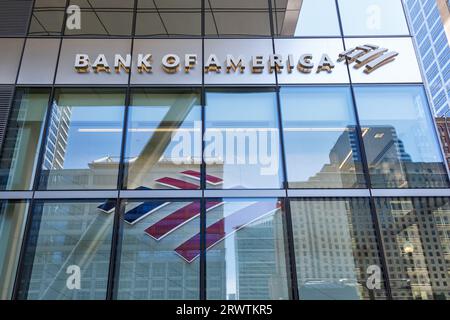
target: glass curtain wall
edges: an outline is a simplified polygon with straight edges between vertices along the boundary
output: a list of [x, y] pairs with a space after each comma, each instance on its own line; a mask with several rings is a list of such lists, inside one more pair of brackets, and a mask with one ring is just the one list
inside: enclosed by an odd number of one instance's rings
[[200, 94], [197, 90], [188, 91], [142, 89], [133, 91], [131, 97], [131, 104], [128, 111], [128, 121], [125, 156], [126, 170], [126, 188], [131, 189], [143, 188], [156, 189], [198, 189], [200, 180], [202, 126]]
[[26, 244], [23, 260], [21, 279], [18, 289], [18, 295], [19, 299], [44, 300], [105, 300], [106, 294], [111, 246], [114, 206], [108, 211], [97, 202], [79, 201], [49, 201], [36, 201], [32, 213], [30, 231]]
[[0, 156], [0, 190], [31, 190], [33, 187], [33, 180], [35, 173], [42, 136], [45, 118], [50, 97], [50, 89], [18, 89], [15, 95], [11, 110], [7, 128]]
[[23, 234], [28, 213], [28, 202], [20, 200], [15, 201], [11, 200], [2, 200], [0, 203], [0, 300], [7, 300], [12, 298], [13, 287], [16, 275], [21, 247], [23, 239]]
[[117, 188], [124, 116], [125, 91], [120, 89], [93, 89], [57, 89], [53, 102], [51, 118], [44, 148], [44, 156], [39, 183], [39, 189], [44, 190], [110, 189]]

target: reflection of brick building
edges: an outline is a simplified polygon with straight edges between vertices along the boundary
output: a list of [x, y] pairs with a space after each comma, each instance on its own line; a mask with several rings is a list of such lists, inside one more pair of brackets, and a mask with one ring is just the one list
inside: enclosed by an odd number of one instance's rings
[[[380, 265], [378, 251], [372, 219], [367, 202], [363, 199], [352, 199], [354, 200], [331, 201], [318, 200], [300, 201], [291, 202], [292, 219], [294, 227], [295, 251], [300, 294], [301, 299], [339, 299], [348, 300], [364, 298], [369, 300], [369, 292], [365, 289], [366, 273], [368, 267], [372, 265]], [[383, 290], [379, 290], [375, 294], [380, 297], [384, 296]]]
[[384, 200], [378, 200], [378, 214], [382, 232], [384, 236], [384, 247], [392, 294], [395, 299], [450, 299], [450, 242], [448, 236], [450, 232], [449, 216], [450, 212], [448, 200], [441, 198], [432, 198], [428, 199], [420, 198], [411, 199], [396, 198]]
[[440, 118], [435, 118], [438, 129], [438, 131], [442, 144], [445, 157], [445, 158], [450, 168], [450, 122], [449, 118], [445, 118], [444, 117]]

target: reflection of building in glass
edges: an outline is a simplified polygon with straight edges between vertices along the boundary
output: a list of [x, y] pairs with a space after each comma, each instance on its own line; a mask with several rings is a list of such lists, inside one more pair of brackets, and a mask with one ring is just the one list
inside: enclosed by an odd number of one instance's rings
[[330, 162], [322, 167], [321, 171], [308, 179], [307, 185], [313, 187], [317, 185], [319, 187], [324, 180], [331, 185], [337, 185], [349, 187], [356, 187], [361, 184], [363, 184], [364, 179], [362, 167], [361, 153], [358, 143], [357, 131], [353, 128], [348, 127], [339, 137], [330, 152], [329, 157]]
[[[183, 237], [190, 237], [198, 232], [199, 224], [198, 219], [184, 227], [171, 233], [161, 240], [156, 240], [148, 236], [145, 231], [152, 223], [183, 206], [187, 205], [187, 202], [172, 202], [135, 224], [124, 223], [119, 271], [120, 275], [118, 283], [118, 299], [199, 299], [198, 291], [199, 283], [198, 269], [199, 267], [198, 260], [188, 263], [175, 253], [174, 249], [183, 241]], [[129, 202], [126, 206], [125, 213], [140, 206], [143, 202]]]
[[236, 299], [244, 300], [253, 299], [259, 299], [263, 300], [272, 299], [282, 299], [286, 290], [285, 285], [285, 281], [280, 281], [283, 277], [287, 265], [279, 262], [286, 261], [283, 237], [283, 227], [281, 221], [281, 215], [279, 212], [259, 220], [239, 231], [234, 235], [236, 260]]
[[48, 136], [43, 165], [44, 170], [60, 169], [64, 168], [65, 155], [69, 136], [69, 132], [71, 117], [71, 107], [69, 106], [63, 107], [57, 106], [55, 101], [51, 109], [52, 111], [48, 132]]
[[442, 142], [443, 152], [444, 150], [444, 155], [449, 167], [450, 167], [450, 118], [448, 117], [443, 117], [439, 118], [435, 118], [438, 130], [439, 135]]
[[[429, 185], [437, 187], [442, 186], [446, 177], [444, 172], [444, 168], [440, 162], [414, 162], [408, 153], [402, 141], [398, 137], [394, 127], [376, 126], [363, 129], [362, 133], [364, 141], [366, 158], [371, 176], [371, 182], [373, 186], [404, 187], [413, 187], [419, 185], [425, 185], [424, 180]], [[348, 160], [351, 156], [356, 163], [360, 163], [358, 141], [356, 137], [356, 131], [352, 130], [348, 130], [339, 137], [336, 143], [330, 152], [330, 163], [325, 165], [322, 170], [310, 179], [310, 181], [318, 180], [319, 181], [334, 179], [338, 179], [343, 182], [350, 186], [355, 177], [348, 173], [355, 169], [348, 167], [348, 163], [353, 164]]]
[[419, 198], [412, 199], [377, 200], [378, 212], [384, 237], [384, 247], [393, 297], [399, 299], [450, 299], [450, 243], [448, 236], [450, 232], [450, 210], [448, 199], [436, 198], [425, 199]]
[[[57, 203], [42, 206], [33, 212], [34, 219], [32, 224], [30, 245], [25, 256], [25, 262], [26, 270], [32, 266], [32, 271], [30, 275], [29, 288], [26, 294], [28, 299], [48, 299], [52, 300], [67, 299], [104, 299], [108, 273], [112, 219], [112, 215], [103, 215], [95, 212], [95, 203], [90, 205], [83, 203]], [[67, 268], [71, 265], [79, 265], [82, 269], [80, 290], [70, 290], [67, 286]]]
[[[365, 289], [367, 276], [367, 268], [372, 265], [380, 266], [380, 263], [372, 219], [367, 202], [363, 199], [329, 201], [323, 200], [292, 201], [291, 205], [296, 259], [300, 299], [336, 299], [340, 300], [369, 299], [369, 292]], [[383, 290], [376, 290], [377, 295], [384, 296]]]

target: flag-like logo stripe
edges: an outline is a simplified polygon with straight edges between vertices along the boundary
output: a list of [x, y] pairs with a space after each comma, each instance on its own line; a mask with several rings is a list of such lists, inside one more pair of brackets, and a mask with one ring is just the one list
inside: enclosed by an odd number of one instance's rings
[[[251, 223], [259, 219], [276, 211], [280, 206], [279, 202], [274, 203], [272, 202], [258, 202], [239, 210], [224, 218], [223, 218], [206, 228], [206, 249], [209, 249], [237, 231]], [[196, 259], [200, 254], [200, 234], [198, 233], [175, 249], [175, 252], [185, 260], [190, 263]]]
[[354, 68], [358, 69], [365, 65], [366, 67], [363, 73], [369, 74], [382, 66], [387, 64], [395, 60], [399, 53], [392, 51], [388, 51], [388, 49], [380, 48], [375, 45], [367, 44], [362, 46], [358, 46], [345, 51], [339, 54], [338, 62], [345, 60], [349, 65], [356, 61]]
[[[207, 183], [213, 185], [219, 185], [223, 183], [223, 181], [221, 178], [206, 174], [205, 178], [206, 182]], [[181, 172], [181, 174], [192, 179], [198, 180], [199, 181], [201, 176], [200, 172], [199, 172], [192, 170], [188, 170]]]
[[169, 177], [166, 177], [155, 180], [158, 184], [159, 184], [170, 187], [176, 189], [185, 189], [183, 190], [190, 189], [199, 189], [199, 186], [195, 184], [191, 183], [181, 180]]
[[160, 201], [149, 201], [141, 204], [130, 210], [126, 212], [124, 216], [124, 220], [128, 223], [133, 225], [134, 224], [167, 205], [171, 203], [170, 202]]
[[[156, 240], [161, 240], [161, 239], [200, 215], [200, 202], [196, 201], [189, 204], [177, 210], [166, 217], [162, 219], [145, 230], [147, 234]], [[206, 210], [208, 211], [217, 207], [223, 204], [222, 202], [206, 202]]]
[[[276, 211], [280, 206], [280, 202], [256, 202], [246, 207], [232, 213], [228, 216], [221, 219], [207, 227], [206, 232], [206, 249], [208, 250], [229, 236], [253, 222]], [[155, 240], [158, 241], [162, 239], [183, 226], [200, 215], [201, 208], [199, 200], [188, 204], [170, 213], [165, 217], [147, 227], [144, 232]], [[149, 215], [172, 203], [160, 200], [144, 201], [132, 209], [125, 212], [124, 219], [130, 226], [134, 225]], [[200, 254], [200, 233], [198, 233], [174, 249], [175, 253], [189, 263], [195, 260]], [[154, 180], [159, 184], [175, 189], [199, 189], [198, 185], [178, 179], [170, 177], [164, 177]], [[115, 210], [116, 202], [114, 199], [110, 199], [98, 206], [99, 210], [106, 213], [111, 213]], [[182, 175], [199, 182], [201, 175], [199, 171], [187, 170], [179, 173]], [[206, 183], [213, 185], [218, 185], [224, 183], [221, 178], [210, 175], [206, 175]], [[208, 201], [205, 206], [206, 213], [224, 204], [220, 201]], [[150, 190], [150, 188], [142, 186], [135, 189], [138, 190]]]

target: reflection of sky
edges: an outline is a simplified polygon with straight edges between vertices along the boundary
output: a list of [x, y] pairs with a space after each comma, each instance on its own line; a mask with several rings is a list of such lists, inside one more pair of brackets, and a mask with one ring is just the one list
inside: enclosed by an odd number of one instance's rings
[[400, 0], [339, 0], [339, 6], [344, 32], [347, 35], [405, 35], [409, 34], [404, 13], [402, 4]]
[[283, 121], [285, 149], [287, 155], [288, 175], [289, 181], [306, 181], [311, 177], [320, 172], [323, 166], [330, 163], [330, 151], [336, 144], [339, 138], [347, 127], [355, 124], [351, 95], [348, 87], [312, 88], [283, 88], [281, 92], [282, 115]]
[[394, 127], [398, 138], [402, 141], [405, 147], [405, 152], [411, 156], [412, 161], [417, 162], [438, 162], [442, 160], [438, 145], [437, 138], [432, 122], [430, 112], [422, 86], [408, 86], [400, 87], [358, 87], [355, 91], [360, 121], [362, 127], [367, 126]]
[[299, 18], [295, 30], [295, 36], [314, 36], [319, 35], [336, 36], [340, 36], [340, 31], [335, 3], [335, 0], [303, 0]]
[[[68, 134], [68, 142], [64, 164], [64, 169], [71, 169], [88, 168], [88, 163], [106, 156], [118, 157], [120, 156], [123, 116], [124, 108], [115, 106], [109, 107], [104, 106], [100, 107], [90, 106], [84, 106], [82, 107], [73, 107], [71, 110], [70, 128]], [[91, 129], [116, 129], [108, 132], [99, 132]]]
[[[216, 128], [278, 128], [276, 105], [276, 95], [272, 92], [239, 92], [231, 93], [209, 92], [206, 97], [206, 109], [205, 107], [206, 127], [206, 131]], [[261, 158], [256, 158], [256, 164], [252, 164], [249, 160], [250, 141], [247, 137], [245, 151], [241, 154], [238, 153], [237, 143], [234, 143], [236, 157], [246, 159], [245, 164], [229, 163], [225, 163], [221, 169], [223, 172], [224, 182], [223, 187], [228, 188], [238, 186], [250, 188], [279, 188], [282, 174], [280, 166], [276, 166], [276, 162], [281, 163], [281, 159], [279, 153], [275, 154], [264, 152], [259, 135], [263, 134], [267, 134], [269, 149], [270, 151], [271, 136], [275, 133], [257, 131], [249, 134], [256, 134], [257, 146], [252, 145], [256, 150], [269, 155], [272, 163], [275, 164], [275, 173], [268, 174], [260, 172], [262, 167], [268, 168], [269, 165], [261, 166]], [[224, 130], [220, 130], [223, 140], [223, 155], [226, 159], [226, 152], [231, 150], [226, 148], [227, 143], [226, 138], [227, 134]], [[279, 136], [275, 137], [279, 147]], [[242, 136], [248, 135], [249, 133], [242, 133]], [[206, 142], [207, 147], [212, 142]], [[233, 134], [237, 132], [228, 131]]]
[[342, 135], [344, 131], [339, 132], [333, 132], [291, 133], [285, 132], [284, 139], [287, 156], [288, 174], [289, 181], [293, 182], [306, 181], [321, 171], [324, 165], [330, 163], [330, 150], [336, 145], [338, 138]]
[[[147, 129], [155, 129], [161, 126], [170, 128], [171, 126], [169, 122], [163, 122], [163, 120], [170, 108], [170, 106], [134, 106], [129, 109], [129, 116], [126, 155], [127, 158], [132, 158], [138, 156], [142, 150], [152, 137], [155, 132]], [[183, 130], [189, 130], [184, 132], [189, 135], [192, 149], [185, 151], [185, 155], [193, 155], [194, 140], [196, 138], [201, 140], [201, 135], [197, 134], [194, 139], [194, 133], [191, 129], [193, 129], [196, 121], [201, 121], [201, 110], [199, 106], [194, 106], [185, 119], [180, 127]], [[166, 149], [164, 155], [169, 157], [173, 148], [179, 141], [179, 135], [175, 132], [169, 132], [167, 133], [173, 136], [172, 141]], [[196, 156], [200, 157], [200, 150]], [[168, 119], [170, 122], [172, 119]]]

